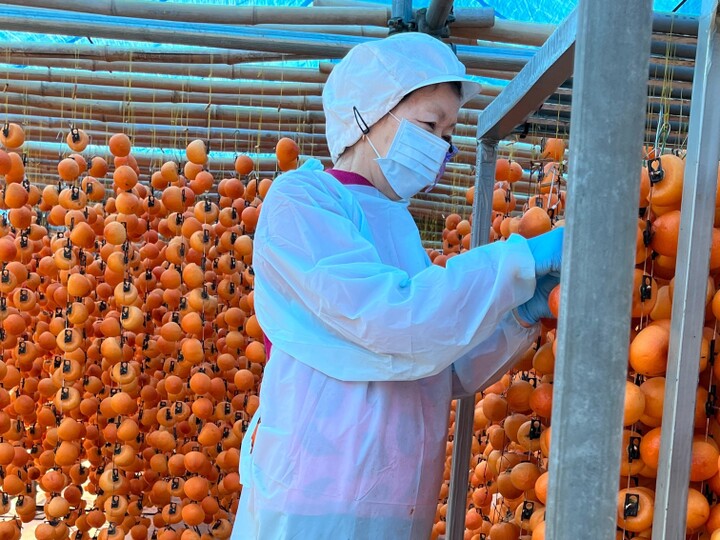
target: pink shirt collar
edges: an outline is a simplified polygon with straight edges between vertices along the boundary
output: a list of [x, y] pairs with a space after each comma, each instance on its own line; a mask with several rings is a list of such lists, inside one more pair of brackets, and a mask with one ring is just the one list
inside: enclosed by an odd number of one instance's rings
[[328, 169], [324, 171], [334, 177], [343, 185], [358, 185], [374, 187], [364, 176], [353, 172], [335, 169]]

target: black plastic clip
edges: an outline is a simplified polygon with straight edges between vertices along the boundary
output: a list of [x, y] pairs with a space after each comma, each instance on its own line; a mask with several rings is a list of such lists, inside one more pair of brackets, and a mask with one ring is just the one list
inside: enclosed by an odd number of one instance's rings
[[540, 420], [536, 419], [530, 419], [530, 428], [528, 436], [530, 440], [535, 440], [540, 438], [542, 431], [542, 426]]
[[716, 409], [717, 396], [716, 391], [716, 385], [711, 385], [705, 405], [705, 412], [707, 417], [711, 417], [714, 413]]
[[640, 459], [640, 450], [639, 446], [640, 444], [641, 438], [636, 436], [629, 437], [628, 452], [628, 462], [632, 463], [633, 459], [634, 460]]
[[631, 493], [626, 493], [623, 509], [623, 518], [626, 519], [629, 517], [637, 517], [639, 510], [639, 495]]
[[663, 180], [664, 178], [664, 170], [660, 158], [655, 158], [651, 160], [648, 160], [647, 165], [651, 186]]
[[646, 274], [642, 278], [642, 282], [640, 288], [640, 298], [641, 302], [648, 300], [652, 297], [652, 277]]
[[534, 511], [534, 502], [530, 501], [524, 501], [521, 514], [521, 520], [525, 521], [526, 520], [530, 519]]
[[653, 233], [651, 229], [651, 224], [650, 220], [647, 220], [645, 229], [643, 231], [643, 243], [645, 247], [649, 246], [653, 236]]
[[714, 338], [710, 341], [709, 352], [709, 357], [708, 361], [711, 366], [714, 365], [715, 359], [716, 354], [715, 347], [716, 342]]

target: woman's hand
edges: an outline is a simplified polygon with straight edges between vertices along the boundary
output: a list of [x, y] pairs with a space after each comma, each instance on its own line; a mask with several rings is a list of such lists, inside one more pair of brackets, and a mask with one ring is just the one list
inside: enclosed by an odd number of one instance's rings
[[549, 273], [559, 273], [561, 269], [564, 232], [564, 227], [557, 227], [549, 232], [548, 232], [529, 239], [527, 241], [535, 261], [535, 270], [536, 276], [543, 276]]
[[517, 308], [517, 314], [520, 319], [530, 325], [536, 324], [542, 318], [551, 318], [553, 317], [548, 304], [548, 297], [550, 293], [560, 282], [560, 278], [554, 274], [548, 274], [538, 279], [533, 297], [525, 303], [521, 305]]

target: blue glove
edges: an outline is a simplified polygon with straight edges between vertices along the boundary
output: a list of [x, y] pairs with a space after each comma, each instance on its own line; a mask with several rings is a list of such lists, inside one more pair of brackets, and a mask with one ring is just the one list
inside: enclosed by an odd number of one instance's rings
[[527, 241], [535, 261], [535, 270], [536, 276], [543, 276], [549, 273], [559, 274], [561, 268], [564, 233], [564, 227], [557, 227], [549, 232], [548, 232], [529, 239]]
[[517, 311], [518, 316], [525, 322], [529, 324], [535, 324], [542, 318], [550, 318], [554, 317], [549, 308], [548, 301], [548, 297], [551, 291], [560, 283], [560, 279], [555, 275], [549, 274], [538, 279], [533, 297], [522, 305], [518, 306]]

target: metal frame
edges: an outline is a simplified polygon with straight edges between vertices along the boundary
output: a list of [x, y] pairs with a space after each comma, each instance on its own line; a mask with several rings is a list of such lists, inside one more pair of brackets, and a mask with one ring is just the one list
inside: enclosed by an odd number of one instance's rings
[[577, 7], [562, 23], [548, 39], [546, 43], [507, 86], [500, 95], [485, 110], [478, 120], [478, 138], [489, 137], [500, 139], [506, 136], [517, 126], [522, 123], [552, 95], [562, 83], [571, 76], [577, 25]]
[[[636, 221], [635, 196], [625, 193], [623, 201], [616, 193], [632, 191], [619, 184], [618, 191], [608, 189], [606, 173], [602, 193], [593, 193], [590, 170], [582, 171], [583, 164], [573, 161], [572, 168], [577, 169], [570, 204], [587, 196], [606, 197], [608, 193], [614, 194], [613, 201], [608, 207], [617, 211], [618, 219], [602, 216], [602, 223], [594, 222], [590, 215], [568, 223], [564, 284], [578, 281], [579, 285], [564, 287], [559, 330], [560, 347], [556, 369], [556, 420], [552, 446], [556, 449], [554, 470], [560, 471], [551, 481], [546, 534], [549, 538], [582, 537], [590, 530], [599, 537], [609, 537], [614, 530], [617, 486], [614, 475], [608, 474], [607, 465], [619, 464], [619, 454], [622, 407], [616, 403], [600, 409], [587, 410], [587, 392], [621, 392], [625, 377], [631, 280], [628, 272], [614, 273], [608, 283], [603, 283], [601, 275], [592, 277], [601, 280], [597, 290], [620, 291], [615, 294], [604, 295], [602, 300], [604, 321], [620, 321], [606, 331], [601, 342], [591, 336], [578, 340], [578, 332], [587, 333], [570, 325], [573, 313], [583, 316], [591, 310], [596, 314], [599, 303], [587, 287], [589, 272], [607, 267], [601, 262], [592, 267], [589, 256], [601, 254], [604, 261], [608, 260], [607, 246], [594, 241], [592, 249], [583, 248], [583, 234], [594, 235], [601, 228], [605, 230], [603, 238], [614, 238], [613, 252], [629, 261], [634, 239], [625, 238]], [[720, 146], [717, 131], [710, 127], [720, 124], [720, 109], [714, 106], [710, 97], [720, 94], [720, 76], [716, 65], [720, 59], [717, 14], [718, 0], [705, 0], [703, 10], [705, 17], [700, 21], [689, 18], [658, 14], [650, 15], [648, 1], [643, 6], [633, 5], [633, 14], [628, 14], [626, 2], [615, 3], [613, 28], [598, 25], [598, 21], [607, 21], [608, 5], [593, 6], [591, 1], [584, 0], [586, 13], [594, 12], [594, 17], [581, 19], [594, 23], [576, 25], [595, 36], [595, 53], [607, 58], [610, 50], [620, 51], [616, 57], [637, 64], [636, 69], [625, 69], [623, 77], [604, 79], [620, 82], [629, 87], [635, 109], [628, 113], [633, 118], [639, 115], [646, 96], [638, 96], [637, 90], [645, 87], [645, 76], [628, 84], [627, 73], [652, 73], [645, 52], [626, 59], [628, 42], [634, 43], [633, 51], [650, 51], [650, 20], [655, 31], [700, 36], [693, 90], [694, 103], [691, 112], [689, 148], [694, 148], [688, 158], [684, 199], [685, 203], [679, 253], [686, 265], [677, 270], [684, 274], [682, 280], [678, 275], [678, 291], [673, 308], [673, 333], [668, 372], [668, 383], [665, 402], [673, 404], [666, 410], [664, 424], [672, 427], [664, 432], [658, 480], [654, 531], [662, 538], [679, 538], [684, 535], [685, 495], [678, 499], [679, 485], [686, 494], [689, 463], [678, 469], [678, 457], [687, 462], [692, 428], [693, 404], [697, 377], [697, 365], [693, 362], [679, 363], [680, 357], [696, 358], [702, 321], [694, 325], [685, 307], [703, 304], [711, 219], [707, 213], [714, 206], [715, 172]], [[480, 116], [478, 122], [478, 137], [484, 146], [507, 136], [530, 116], [572, 73], [568, 58], [573, 59], [574, 30], [563, 30], [575, 24], [567, 19], [556, 33], [499, 96]], [[472, 423], [464, 402], [459, 401], [456, 415], [456, 430], [451, 487], [466, 484]], [[627, 141], [620, 154], [614, 151], [616, 167], [620, 156], [630, 171], [635, 168], [637, 151], [640, 146], [642, 118], [627, 130], [628, 122], [623, 123], [622, 141]], [[464, 518], [466, 493], [459, 488], [452, 490], [448, 518], [449, 525], [447, 538], [451, 540], [462, 538], [462, 528], [459, 524]], [[560, 458], [561, 449], [571, 437], [573, 441], [592, 440], [595, 433], [603, 433], [604, 444], [599, 450], [581, 444], [578, 451]], [[601, 496], [588, 503], [578, 488], [589, 483], [596, 486], [595, 494]], [[626, 21], [633, 21], [632, 36], [623, 35], [624, 45], [618, 46], [617, 29], [626, 26]], [[580, 108], [576, 100], [575, 105], [585, 117], [597, 117], [598, 110], [592, 103]], [[589, 87], [588, 92], [598, 98], [603, 97], [598, 90], [604, 82], [587, 73], [588, 81], [595, 80], [597, 85]], [[481, 177], [489, 166], [479, 161], [476, 194], [480, 195]], [[476, 199], [473, 223], [484, 222], [483, 215]], [[597, 367], [598, 350], [606, 351], [607, 365]], [[618, 117], [618, 102], [604, 112], [610, 117]], [[627, 229], [608, 232], [609, 223], [627, 225]], [[681, 68], [682, 80], [692, 80], [690, 68]], [[604, 87], [607, 95], [618, 95], [618, 83], [611, 88]], [[572, 394], [561, 391], [567, 380], [572, 380]], [[612, 177], [622, 179], [626, 185], [636, 185], [621, 173]], [[582, 119], [575, 118], [573, 131], [582, 130]], [[583, 148], [582, 135], [580, 139], [573, 138], [573, 148]], [[687, 448], [681, 451], [672, 443], [683, 439]], [[574, 83], [576, 93], [581, 89], [579, 71]], [[706, 186], [698, 186], [695, 180], [698, 176], [707, 180]], [[589, 379], [600, 381], [603, 386], [587, 385]], [[687, 434], [681, 434], [677, 428], [681, 424], [686, 427]], [[648, 26], [638, 29], [637, 20], [647, 22]], [[700, 133], [706, 133], [711, 140], [700, 141]], [[702, 226], [707, 227], [700, 238], [696, 234]], [[697, 205], [702, 200], [708, 208], [699, 209]], [[695, 319], [703, 317], [701, 310], [693, 315]], [[572, 475], [562, 473], [563, 469], [572, 471]], [[695, 253], [703, 253], [698, 262]], [[592, 151], [598, 147], [588, 143]], [[578, 392], [577, 380], [582, 383]], [[572, 333], [572, 340], [564, 339]], [[583, 60], [589, 62], [589, 53]], [[614, 147], [619, 140], [611, 141]], [[572, 356], [572, 364], [566, 361]], [[623, 136], [632, 132], [632, 137]]]
[[[470, 457], [473, 428], [475, 400], [474, 395], [457, 399], [456, 406], [455, 427], [452, 460], [452, 471], [450, 480], [447, 516], [448, 520], [446, 534], [446, 540], [461, 540], [464, 534]], [[498, 142], [489, 138], [481, 138], [477, 154], [477, 163], [473, 209], [473, 219], [471, 235], [472, 248], [488, 243], [494, 181]]]
[[[572, 180], [567, 199], [560, 310], [557, 333], [558, 347], [554, 375], [550, 469], [545, 537], [556, 539], [584, 538], [591, 531], [594, 538], [613, 538], [616, 530], [617, 498], [621, 454], [623, 399], [607, 399], [608, 396], [623, 396], [626, 382], [639, 189], [640, 159], [643, 141], [652, 22], [652, 0], [634, 2], [581, 0], [578, 9], [578, 29], [574, 67], [574, 95], [570, 137], [570, 170]], [[604, 201], [601, 207], [592, 201]]]
[[[478, 150], [473, 215], [472, 248], [487, 243], [488, 238], [495, 165], [497, 157], [497, 141], [508, 135], [547, 99], [572, 74], [572, 62], [576, 29], [576, 14], [574, 10], [548, 39], [546, 43], [478, 118], [477, 136], [480, 146]], [[447, 516], [448, 520], [446, 540], [459, 540], [463, 539], [471, 443], [473, 433], [474, 397], [466, 397], [457, 401], [451, 475]]]
[[684, 538], [686, 527], [686, 511], [698, 371], [698, 363], [704, 322], [705, 286], [709, 268], [709, 255], [714, 217], [718, 161], [720, 157], [720, 107], [716, 101], [720, 91], [720, 26], [718, 0], [704, 0], [700, 22], [690, 119], [677, 258], [678, 262], [675, 280], [661, 438], [653, 529], [655, 536], [661, 540]]

